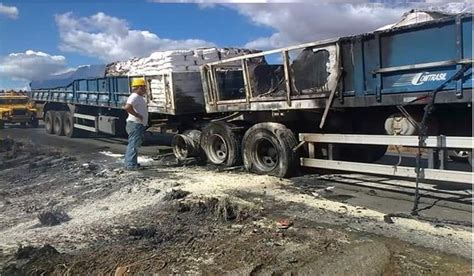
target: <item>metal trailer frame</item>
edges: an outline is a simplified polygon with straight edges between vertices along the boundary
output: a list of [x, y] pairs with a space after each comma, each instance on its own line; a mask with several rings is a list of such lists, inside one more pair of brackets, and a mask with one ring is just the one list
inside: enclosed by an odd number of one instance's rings
[[[416, 168], [412, 167], [354, 162], [333, 160], [332, 153], [332, 144], [394, 145], [399, 146], [418, 147], [419, 140], [418, 136], [367, 135], [349, 134], [325, 134], [299, 133], [300, 146], [306, 142], [308, 145], [308, 158], [303, 157], [299, 159], [301, 166], [333, 170], [337, 170], [399, 177], [414, 178], [417, 176]], [[428, 136], [425, 141], [423, 148], [429, 149], [429, 168], [421, 168], [420, 180], [433, 180], [460, 183], [465, 183], [472, 184], [474, 177], [474, 173], [449, 170], [444, 170], [444, 160], [446, 157], [446, 149], [453, 148], [474, 149], [474, 137], [438, 136]], [[315, 147], [319, 144], [328, 144], [328, 156], [329, 160], [325, 159], [316, 158]], [[439, 159], [440, 162], [439, 167], [435, 165]], [[437, 152], [438, 148], [442, 151]]]
[[[309, 43], [257, 53], [240, 56], [206, 64], [201, 67], [202, 80], [207, 112], [257, 111], [274, 110], [303, 109], [317, 109], [324, 108], [326, 103], [326, 99], [330, 94], [335, 92], [330, 91], [309, 95], [292, 95], [292, 81], [289, 51], [301, 50], [309, 47], [315, 49], [330, 47], [336, 47], [336, 55], [339, 55], [339, 39], [329, 39], [316, 42]], [[248, 70], [249, 61], [250, 59], [262, 57], [277, 53], [281, 53], [283, 59], [284, 75], [284, 81], [286, 89], [286, 95], [279, 97], [263, 98], [255, 97], [251, 85], [251, 77]], [[243, 70], [243, 74], [245, 93], [245, 99], [225, 100], [220, 100], [217, 84], [217, 78], [216, 69], [223, 68], [229, 67], [235, 69], [235, 66], [226, 66], [226, 63], [234, 62], [241, 61]]]
[[[131, 92], [130, 79], [138, 77], [142, 77], [146, 80], [148, 92], [148, 109], [150, 113], [150, 119], [156, 118], [160, 119], [169, 116], [195, 116], [205, 112], [200, 73], [196, 72], [174, 72], [170, 71], [159, 75], [144, 76], [132, 76], [106, 77], [75, 80], [66, 86], [47, 89], [36, 89], [29, 92], [32, 99], [44, 105], [52, 104], [64, 105], [64, 109], [68, 109], [73, 113], [74, 121], [74, 128], [92, 132], [101, 132], [114, 135], [116, 131], [115, 122], [119, 119], [118, 115]], [[163, 88], [158, 91], [161, 97], [158, 101], [154, 101], [156, 96], [152, 87], [155, 79], [163, 83]], [[100, 111], [109, 110], [104, 112]]]
[[[463, 14], [431, 21], [355, 36], [330, 39], [236, 57], [206, 64], [201, 69], [207, 112], [231, 112], [289, 110], [323, 110], [329, 107], [338, 108], [366, 107], [403, 105], [418, 105], [426, 103], [426, 93], [436, 88], [436, 82], [404, 86], [393, 82], [393, 77], [408, 78], [425, 71], [453, 74], [466, 64], [473, 63], [472, 52], [472, 15]], [[336, 56], [340, 65], [344, 72], [330, 72], [337, 75], [337, 88], [312, 94], [294, 95], [292, 84], [293, 79], [289, 55], [290, 51], [309, 48], [314, 50], [334, 45], [337, 49]], [[255, 97], [251, 84], [251, 75], [249, 71], [249, 60], [277, 53], [281, 54], [286, 92], [286, 96], [264, 97]], [[228, 100], [220, 99], [216, 71], [220, 68], [226, 69], [226, 63], [241, 61], [244, 82], [245, 98]], [[422, 48], [426, 46], [426, 38], [435, 39], [437, 29], [442, 37], [449, 37], [448, 48], [438, 47], [437, 51], [445, 51], [446, 55], [418, 58], [416, 53], [409, 54], [416, 57], [412, 63], [400, 54], [398, 50], [391, 51], [412, 42]], [[472, 103], [472, 80], [464, 80], [460, 80], [440, 91], [437, 103]], [[422, 34], [425, 40], [412, 38], [418, 33]], [[455, 36], [446, 36], [455, 31]]]
[[[433, 104], [443, 106], [439, 113], [440, 119], [449, 118], [451, 109], [460, 111], [458, 117], [465, 116], [472, 107], [473, 84], [472, 73], [472, 14], [463, 14], [391, 29], [309, 43], [242, 56], [210, 63], [201, 67], [201, 73], [207, 113], [232, 112], [243, 115], [238, 119], [252, 123], [259, 123], [272, 116], [270, 121], [281, 122], [294, 131], [305, 128], [297, 124], [318, 124], [322, 131], [342, 132], [349, 131], [362, 135], [300, 133], [300, 146], [307, 142], [310, 157], [300, 159], [303, 166], [405, 177], [417, 177], [416, 168], [320, 159], [315, 158], [315, 143], [339, 144], [419, 146], [418, 136], [364, 135], [383, 133], [369, 123], [378, 123], [369, 113], [372, 109], [375, 116], [383, 117], [405, 111], [409, 120], [423, 113], [422, 105]], [[421, 180], [441, 180], [460, 183], [471, 183], [472, 173], [444, 170], [444, 160], [447, 148], [472, 149], [473, 137], [452, 137], [466, 135], [470, 126], [464, 124], [467, 119], [445, 131], [450, 136], [428, 137], [424, 146], [430, 151], [430, 168], [422, 169]], [[326, 73], [337, 80], [336, 85], [329, 85], [329, 75], [327, 85], [313, 84], [313, 88], [305, 90], [294, 86], [296, 80], [304, 75], [297, 75], [297, 66], [290, 59], [290, 51], [303, 50], [316, 52], [324, 48], [330, 49], [330, 57], [336, 58], [336, 62], [323, 60], [316, 61], [327, 65]], [[331, 110], [365, 115], [355, 119], [366, 121], [368, 126], [353, 130], [345, 130], [343, 123], [336, 127], [324, 129], [324, 122], [333, 119], [327, 114]], [[259, 87], [253, 83], [260, 81], [254, 69], [261, 65], [268, 65], [269, 78], [278, 78], [278, 88], [267, 90], [273, 92], [255, 91]], [[232, 94], [225, 91], [226, 71], [243, 72], [238, 81], [239, 94]], [[279, 53], [282, 60], [278, 68], [278, 76], [273, 70], [274, 64], [258, 63], [267, 56]], [[240, 69], [232, 68], [229, 64], [241, 61]], [[441, 154], [441, 165], [435, 164]], [[300, 121], [297, 117], [298, 113], [304, 115]], [[312, 72], [315, 79], [321, 75]]]

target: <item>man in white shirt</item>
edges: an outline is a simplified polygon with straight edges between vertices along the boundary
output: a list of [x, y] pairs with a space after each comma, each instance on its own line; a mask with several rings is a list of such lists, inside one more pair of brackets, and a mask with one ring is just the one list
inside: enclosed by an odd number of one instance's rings
[[128, 144], [125, 155], [124, 163], [126, 169], [133, 170], [141, 168], [137, 161], [139, 147], [141, 146], [145, 130], [148, 123], [148, 113], [147, 104], [144, 96], [146, 95], [146, 84], [144, 78], [134, 78], [132, 81], [132, 93], [128, 98], [125, 106], [124, 107], [128, 114], [126, 121], [126, 130], [128, 134]]

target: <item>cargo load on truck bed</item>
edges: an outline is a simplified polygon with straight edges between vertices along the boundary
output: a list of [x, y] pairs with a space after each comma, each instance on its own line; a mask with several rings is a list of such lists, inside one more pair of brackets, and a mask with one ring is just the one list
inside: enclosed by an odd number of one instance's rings
[[208, 62], [214, 62], [219, 60], [257, 52], [255, 50], [235, 48], [202, 48], [192, 50], [157, 51], [146, 57], [132, 58], [126, 61], [119, 61], [105, 65], [82, 66], [75, 71], [56, 76], [49, 80], [31, 82], [33, 100], [41, 102], [54, 102], [99, 107], [121, 108], [130, 94], [130, 77], [145, 77], [149, 92], [147, 99], [150, 113], [173, 115], [205, 113], [203, 94], [199, 66]]
[[163, 74], [165, 72], [198, 72], [200, 66], [206, 63], [257, 52], [249, 49], [231, 48], [201, 48], [193, 50], [175, 50], [156, 52], [147, 57], [138, 57], [132, 58], [126, 61], [120, 61], [108, 64], [105, 71], [106, 76], [138, 76], [142, 75], [146, 76]]
[[[169, 114], [175, 115], [179, 114], [204, 113], [204, 103], [200, 72], [199, 71], [200, 66], [206, 63], [234, 57], [259, 52], [254, 50], [235, 48], [201, 48], [193, 50], [176, 50], [156, 52], [147, 57], [137, 58], [132, 58], [126, 61], [120, 61], [108, 64], [105, 70], [105, 76], [145, 76], [149, 84], [149, 99], [148, 106], [150, 112]], [[240, 61], [230, 65], [236, 67], [240, 65]]]

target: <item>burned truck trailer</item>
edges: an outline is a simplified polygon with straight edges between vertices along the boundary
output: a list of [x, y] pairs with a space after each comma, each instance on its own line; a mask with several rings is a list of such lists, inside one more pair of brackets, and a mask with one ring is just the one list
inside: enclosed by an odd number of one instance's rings
[[[145, 76], [148, 86], [148, 101], [153, 125], [179, 130], [173, 141], [173, 151], [178, 158], [198, 157], [216, 165], [231, 167], [243, 164], [250, 172], [286, 177], [292, 175], [300, 165], [304, 166], [413, 177], [415, 169], [398, 166], [387, 166], [371, 164], [385, 154], [388, 145], [420, 146], [430, 151], [430, 167], [424, 170], [424, 178], [464, 182], [470, 182], [472, 173], [444, 171], [444, 151], [451, 149], [462, 149], [472, 154], [472, 14], [460, 14], [426, 22], [353, 36], [327, 40], [259, 53], [253, 53], [203, 64], [198, 72], [175, 72]], [[47, 131], [72, 136], [84, 131], [115, 133], [125, 125], [125, 113], [121, 108], [130, 92], [130, 77], [111, 76], [105, 77], [76, 78], [67, 85], [46, 88], [40, 85], [31, 88], [32, 98], [43, 107]]]
[[[209, 123], [202, 131], [200, 140], [201, 146], [210, 162], [219, 165], [234, 166], [242, 162], [249, 171], [283, 177], [291, 175], [298, 165], [330, 169], [338, 168], [373, 173], [383, 172], [399, 176], [415, 176], [413, 168], [376, 167], [369, 165], [385, 154], [388, 145], [422, 146], [436, 153], [440, 150], [463, 148], [472, 153], [472, 14], [461, 14], [427, 22], [360, 35], [322, 41], [238, 57], [207, 64], [201, 68], [201, 74], [207, 113], [222, 113], [223, 118]], [[456, 177], [454, 173], [437, 170], [445, 166], [442, 159], [435, 157], [429, 169], [425, 170], [426, 178], [466, 181], [473, 175], [469, 173]], [[240, 61], [240, 68], [236, 69], [226, 64]]]

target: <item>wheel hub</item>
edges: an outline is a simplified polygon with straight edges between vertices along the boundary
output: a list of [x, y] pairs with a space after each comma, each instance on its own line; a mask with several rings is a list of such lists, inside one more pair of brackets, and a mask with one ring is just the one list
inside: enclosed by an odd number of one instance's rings
[[279, 161], [279, 155], [276, 147], [273, 142], [267, 139], [262, 139], [256, 143], [256, 150], [254, 151], [256, 155], [255, 158], [257, 164], [256, 165], [260, 167], [261, 170], [266, 171], [270, 171], [274, 169], [277, 165]]
[[210, 150], [209, 152], [210, 154], [209, 159], [215, 164], [221, 164], [225, 162], [228, 156], [228, 148], [226, 143], [224, 139], [221, 135], [215, 134], [214, 134], [210, 136], [209, 141]]

